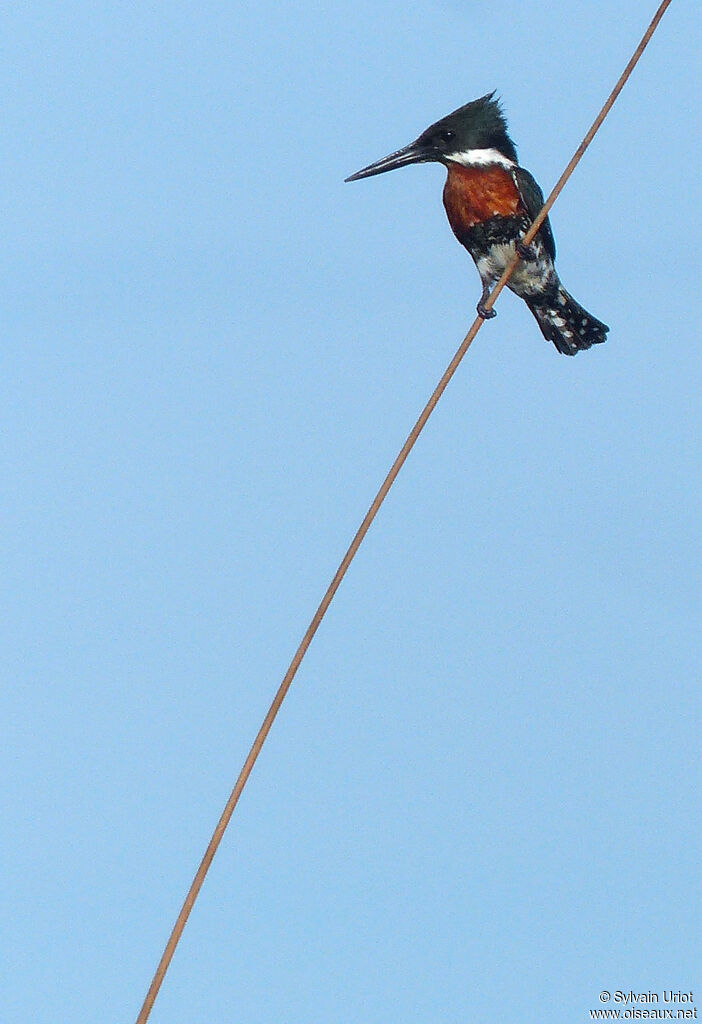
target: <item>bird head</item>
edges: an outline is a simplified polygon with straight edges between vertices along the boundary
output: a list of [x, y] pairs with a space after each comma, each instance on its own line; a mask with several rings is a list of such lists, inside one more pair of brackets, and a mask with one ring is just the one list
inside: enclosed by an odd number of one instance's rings
[[469, 166], [491, 163], [501, 163], [507, 166], [517, 163], [516, 149], [508, 134], [506, 121], [499, 102], [493, 92], [468, 103], [431, 125], [412, 143], [369, 165], [345, 179], [348, 182], [375, 175], [410, 164], [429, 162], [438, 162], [447, 165], [453, 162]]

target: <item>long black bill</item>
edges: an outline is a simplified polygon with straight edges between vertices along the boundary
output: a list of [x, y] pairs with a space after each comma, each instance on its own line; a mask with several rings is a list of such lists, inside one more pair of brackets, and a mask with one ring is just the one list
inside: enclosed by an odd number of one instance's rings
[[360, 170], [344, 180], [348, 182], [383, 173], [406, 165], [424, 162], [430, 162], [438, 159], [437, 151], [433, 147], [417, 140], [409, 145]]

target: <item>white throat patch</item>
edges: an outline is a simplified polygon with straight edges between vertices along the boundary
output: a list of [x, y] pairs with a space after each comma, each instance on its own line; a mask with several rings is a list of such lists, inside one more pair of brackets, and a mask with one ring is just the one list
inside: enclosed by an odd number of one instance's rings
[[467, 167], [492, 165], [496, 164], [505, 168], [512, 168], [517, 165], [507, 158], [497, 150], [493, 148], [487, 149], [473, 149], [462, 152], [447, 154], [447, 159]]

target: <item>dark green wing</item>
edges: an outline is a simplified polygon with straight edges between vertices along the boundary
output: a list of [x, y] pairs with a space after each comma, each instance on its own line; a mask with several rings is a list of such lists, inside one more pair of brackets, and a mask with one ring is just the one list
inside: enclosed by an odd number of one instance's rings
[[[532, 222], [544, 204], [544, 197], [540, 187], [530, 172], [519, 166], [515, 166], [512, 173], [523, 204]], [[540, 228], [539, 235], [552, 259], [555, 260], [556, 252], [555, 243], [548, 216]]]

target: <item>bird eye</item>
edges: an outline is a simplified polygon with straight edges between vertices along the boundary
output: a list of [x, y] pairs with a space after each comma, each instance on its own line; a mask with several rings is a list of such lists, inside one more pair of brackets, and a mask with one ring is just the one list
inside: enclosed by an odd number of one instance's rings
[[443, 142], [447, 143], [455, 138], [455, 132], [451, 130], [444, 130], [439, 133], [439, 139]]

